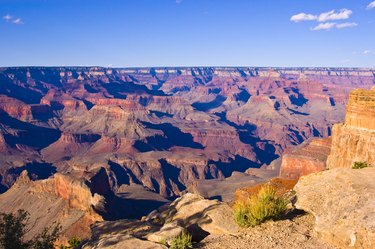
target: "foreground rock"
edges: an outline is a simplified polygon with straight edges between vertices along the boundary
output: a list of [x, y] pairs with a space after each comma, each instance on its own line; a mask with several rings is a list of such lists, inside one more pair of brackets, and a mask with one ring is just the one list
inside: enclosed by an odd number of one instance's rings
[[83, 248], [87, 249], [92, 248], [102, 248], [106, 244], [114, 246], [113, 248], [147, 248], [149, 247], [137, 247], [133, 246], [127, 241], [136, 239], [144, 241], [150, 241], [144, 246], [155, 246], [150, 248], [165, 248], [157, 243], [164, 242], [168, 244], [177, 236], [186, 231], [192, 235], [194, 241], [199, 241], [210, 235], [236, 235], [238, 231], [238, 227], [234, 222], [232, 210], [227, 204], [216, 201], [208, 200], [198, 195], [189, 193], [175, 200], [175, 201], [156, 210], [151, 213], [141, 221], [135, 220], [125, 220], [100, 222], [92, 226], [92, 236], [90, 240], [86, 242]]
[[296, 207], [314, 215], [316, 219], [315, 229], [323, 238], [336, 244], [341, 247], [368, 248], [375, 248], [375, 183], [374, 178], [375, 172], [375, 168], [368, 168], [357, 170], [342, 168], [326, 171], [302, 177], [294, 188], [297, 195], [297, 200]]
[[261, 248], [284, 249], [332, 249], [336, 248], [319, 238], [313, 229], [314, 219], [313, 215], [304, 215], [302, 216], [298, 216], [290, 220], [288, 219], [275, 222], [271, 221], [252, 228], [241, 229], [238, 236], [222, 235], [211, 235], [207, 237], [197, 245], [197, 248], [204, 249], [257, 249]]
[[327, 168], [347, 167], [351, 168], [355, 162], [359, 162], [360, 161], [375, 165], [375, 86], [370, 90], [363, 90], [359, 89], [352, 92], [349, 97], [349, 102], [347, 107], [345, 123], [343, 124], [336, 124], [333, 128], [331, 153], [328, 158], [327, 163]]
[[149, 249], [167, 249], [167, 247], [163, 245], [143, 240], [138, 239], [128, 235], [116, 235], [114, 236], [108, 236], [103, 238], [98, 241], [98, 244], [92, 247], [90, 246], [85, 246], [82, 248], [87, 249], [132, 249], [136, 248]]
[[168, 207], [163, 207], [148, 215], [145, 220], [155, 224], [166, 224], [172, 222], [178, 222], [180, 226], [184, 227], [192, 234], [193, 238], [198, 239], [205, 237], [201, 235], [216, 234], [237, 234], [238, 228], [233, 219], [233, 211], [227, 204], [214, 200], [208, 200], [198, 195], [189, 193], [173, 201]]

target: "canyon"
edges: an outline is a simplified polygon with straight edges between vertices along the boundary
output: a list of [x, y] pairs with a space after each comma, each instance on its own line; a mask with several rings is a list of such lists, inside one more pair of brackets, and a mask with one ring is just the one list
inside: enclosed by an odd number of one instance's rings
[[369, 89], [375, 82], [374, 71], [370, 69], [300, 68], [141, 68], [118, 69], [93, 67], [20, 67], [22, 68], [0, 68], [0, 176], [2, 192], [11, 187], [23, 170], [27, 170], [31, 179], [45, 179], [57, 172], [74, 174], [91, 182], [95, 178], [100, 186], [93, 187], [98, 194], [119, 193], [122, 186], [139, 185], [144, 187], [144, 191], [157, 193], [166, 198], [175, 198], [198, 180], [223, 179], [230, 177], [233, 172], [244, 172], [251, 168], [266, 167], [286, 150], [291, 149], [312, 137], [326, 137], [332, 134], [332, 124], [343, 121], [349, 92], [355, 88]]
[[[88, 228], [93, 224], [116, 224], [118, 219], [140, 218], [159, 208], [174, 207], [173, 200], [189, 192], [195, 194], [194, 201], [207, 203], [200, 196], [229, 203], [235, 200], [246, 199], [268, 180], [279, 176], [286, 179], [273, 179], [269, 183], [284, 194], [294, 187], [301, 176], [337, 167], [350, 167], [356, 161], [364, 160], [373, 165], [374, 95], [375, 73], [372, 69], [294, 68], [149, 68], [118, 69], [91, 67], [31, 68], [0, 68], [0, 192], [0, 212], [11, 212], [24, 208], [31, 213], [34, 226], [29, 233], [31, 237], [53, 221], [62, 224], [64, 240], [76, 234], [85, 239], [93, 233]], [[162, 233], [161, 223], [151, 229]]]

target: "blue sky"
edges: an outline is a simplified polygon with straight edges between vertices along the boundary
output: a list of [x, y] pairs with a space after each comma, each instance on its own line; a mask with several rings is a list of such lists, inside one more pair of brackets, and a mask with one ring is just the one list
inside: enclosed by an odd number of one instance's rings
[[371, 0], [139, 0], [0, 0], [0, 66], [40, 66], [89, 65], [123, 67], [154, 66], [323, 66], [348, 67], [375, 67], [375, 2]]

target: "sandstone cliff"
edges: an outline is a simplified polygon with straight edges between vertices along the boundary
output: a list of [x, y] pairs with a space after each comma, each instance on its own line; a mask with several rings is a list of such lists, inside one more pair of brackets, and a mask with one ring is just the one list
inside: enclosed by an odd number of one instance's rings
[[370, 90], [356, 90], [350, 93], [345, 122], [344, 124], [337, 124], [333, 126], [332, 143], [331, 152], [328, 158], [327, 163], [328, 168], [348, 167], [352, 167], [355, 162], [366, 162], [371, 165], [375, 165], [375, 86]]
[[27, 238], [31, 238], [42, 231], [46, 227], [52, 226], [54, 223], [58, 223], [62, 226], [63, 240], [75, 236], [85, 238], [90, 235], [90, 225], [103, 219], [94, 211], [93, 207], [102, 205], [103, 197], [96, 195], [92, 196], [90, 189], [84, 181], [76, 180], [69, 176], [60, 174], [55, 174], [53, 178], [37, 181], [31, 181], [26, 171], [24, 171], [12, 188], [0, 196], [0, 212], [8, 213], [23, 209], [30, 213], [29, 230], [26, 234]]

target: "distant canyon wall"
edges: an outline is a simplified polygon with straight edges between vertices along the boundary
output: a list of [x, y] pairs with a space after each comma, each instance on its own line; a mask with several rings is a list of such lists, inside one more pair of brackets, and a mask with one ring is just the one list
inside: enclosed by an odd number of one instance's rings
[[229, 177], [235, 170], [243, 172], [250, 168], [269, 164], [285, 151], [290, 151], [312, 137], [324, 138], [332, 135], [332, 125], [343, 121], [349, 92], [357, 88], [371, 89], [375, 82], [374, 69], [332, 68], [257, 68], [239, 67], [217, 68], [210, 67], [174, 68], [134, 68], [122, 69], [91, 67], [15, 67], [0, 69], [0, 191], [4, 191], [12, 185], [22, 170], [29, 170], [32, 179], [45, 179], [56, 172], [69, 173], [89, 180], [104, 169], [111, 191], [118, 192], [122, 185], [138, 184], [167, 197], [177, 196], [197, 180]]

